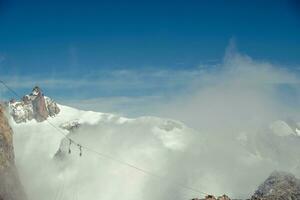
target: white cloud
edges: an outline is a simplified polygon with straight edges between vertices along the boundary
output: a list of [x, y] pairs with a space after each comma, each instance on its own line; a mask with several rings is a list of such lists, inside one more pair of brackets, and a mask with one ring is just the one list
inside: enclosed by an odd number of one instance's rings
[[[94, 109], [99, 111], [116, 112], [130, 115], [155, 114], [162, 114], [179, 115], [180, 119], [186, 118], [183, 121], [191, 121], [187, 115], [192, 116], [190, 113], [194, 110], [193, 105], [202, 99], [199, 110], [206, 110], [211, 104], [216, 103], [215, 108], [219, 107], [220, 112], [228, 112], [230, 115], [229, 109], [236, 106], [243, 107], [249, 107], [249, 113], [254, 110], [247, 105], [247, 102], [254, 104], [257, 103], [255, 109], [268, 108], [272, 104], [280, 100], [281, 86], [292, 88], [295, 100], [300, 98], [299, 76], [290, 72], [285, 66], [277, 66], [265, 61], [258, 61], [254, 60], [248, 56], [239, 54], [236, 50], [232, 41], [221, 63], [201, 65], [196, 69], [190, 70], [155, 69], [98, 71], [88, 72], [79, 76], [72, 73], [59, 74], [56, 76], [42, 76], [34, 75], [30, 76], [22, 75], [10, 76], [0, 75], [1, 80], [5, 80], [8, 85], [17, 90], [24, 92], [26, 88], [28, 92], [33, 86], [38, 85], [45, 90], [47, 96], [47, 91], [51, 90], [52, 97], [64, 103], [86, 109]], [[182, 105], [176, 105], [180, 102], [185, 102], [184, 108], [188, 113], [179, 111]], [[228, 103], [227, 111], [222, 106], [223, 103]], [[2, 89], [2, 97], [6, 91]], [[221, 98], [224, 102], [219, 102]], [[176, 114], [177, 109], [180, 114]], [[161, 110], [167, 110], [162, 113]]]
[[[100, 90], [108, 89], [117, 91], [124, 90], [143, 90], [152, 89], [156, 95], [140, 94], [140, 96], [115, 96], [74, 99], [63, 99], [68, 104], [86, 109], [140, 114], [144, 113], [178, 119], [193, 127], [181, 135], [164, 132], [168, 127], [160, 131], [144, 122], [146, 118], [142, 118], [132, 123], [107, 123], [105, 120], [101, 123], [79, 130], [80, 138], [88, 144], [94, 147], [114, 155], [128, 159], [134, 163], [142, 163], [143, 168], [153, 170], [161, 174], [167, 174], [172, 180], [198, 188], [202, 191], [218, 194], [228, 193], [234, 197], [248, 198], [253, 191], [268, 175], [274, 169], [290, 171], [300, 175], [296, 167], [300, 145], [287, 138], [279, 138], [268, 129], [271, 122], [290, 117], [300, 122], [299, 108], [281, 99], [283, 90], [288, 87], [295, 91], [295, 99], [299, 98], [299, 77], [288, 70], [267, 62], [256, 61], [247, 56], [228, 50], [223, 62], [211, 67], [201, 67], [194, 71], [186, 70], [180, 71], [174, 70], [134, 71], [126, 70], [98, 73], [86, 76], [79, 80], [65, 79], [50, 79], [46, 80], [38, 79], [48, 87], [56, 88], [58, 84], [78, 91], [79, 96], [84, 92], [79, 89], [85, 86], [94, 87]], [[96, 193], [104, 199], [114, 199], [120, 196], [125, 199], [157, 199], [165, 199], [173, 195], [178, 198], [184, 196], [184, 192], [173, 186], [167, 181], [162, 184], [154, 181], [146, 175], [137, 174], [132, 170], [113, 163], [102, 161], [88, 156], [74, 163], [81, 165], [80, 170], [72, 162], [65, 172], [66, 179], [72, 183], [66, 190], [71, 200], [77, 180], [85, 182], [80, 194], [83, 199], [91, 199]], [[27, 152], [24, 145], [25, 130], [21, 126], [18, 140], [19, 144], [21, 156]], [[31, 126], [33, 134], [38, 134], [41, 148], [47, 152], [49, 143], [35, 128]], [[33, 161], [28, 164], [27, 160], [22, 160], [28, 172], [24, 177], [31, 177], [26, 179], [30, 184], [32, 171], [31, 164], [35, 165], [36, 156], [32, 156]], [[53, 141], [53, 133], [51, 127], [41, 124], [49, 138]], [[57, 184], [63, 182], [58, 179], [49, 178], [54, 182], [49, 183], [51, 190], [55, 191]], [[28, 185], [36, 199], [40, 199], [40, 194], [33, 185]], [[32, 153], [44, 158], [43, 151], [36, 151], [35, 146], [29, 146]], [[29, 144], [37, 143], [36, 137], [28, 137]], [[22, 77], [28, 86], [31, 83], [31, 79]], [[44, 191], [49, 193], [49, 187], [45, 186]], [[21, 87], [20, 83], [16, 81], [15, 87]], [[38, 178], [38, 181], [45, 182], [43, 175], [43, 180]], [[185, 145], [180, 145], [183, 140]], [[187, 198], [192, 198], [191, 193]], [[162, 144], [168, 149], [162, 148]], [[55, 150], [56, 146], [50, 146]], [[55, 118], [50, 120], [59, 120]]]
[[80, 100], [76, 99], [62, 100], [62, 104], [68, 105], [77, 108], [85, 110], [91, 110], [95, 111], [104, 112], [116, 113], [120, 115], [135, 117], [142, 115], [140, 114], [147, 115], [153, 115], [152, 111], [158, 107], [162, 102], [166, 102], [166, 97], [160, 96], [141, 96], [136, 97], [120, 96], [114, 97], [104, 97], [84, 99]]
[[[279, 95], [286, 89], [283, 87], [290, 87], [297, 94], [300, 90], [299, 76], [290, 72], [285, 68], [280, 68], [280, 66], [275, 66], [269, 63], [256, 61], [247, 56], [234, 52], [227, 52], [223, 63], [219, 66], [217, 70], [207, 71], [202, 71], [202, 74], [196, 79], [193, 82], [189, 89], [189, 92], [184, 95], [180, 95], [174, 99], [175, 100], [161, 108], [166, 110], [162, 112], [164, 116], [175, 117], [196, 126], [214, 126], [210, 123], [217, 123], [217, 127], [221, 127], [219, 123], [228, 123], [225, 126], [231, 125], [236, 127], [240, 123], [256, 123], [260, 121], [264, 121], [271, 120], [277, 117], [286, 117], [289, 115], [295, 115], [299, 109], [291, 107], [287, 102], [283, 102]], [[293, 98], [300, 99], [297, 95]], [[293, 109], [294, 113], [290, 113]]]
[[39, 85], [43, 88], [55, 89], [59, 90], [66, 89], [76, 89], [84, 87], [94, 87], [100, 89], [110, 89], [114, 90], [119, 89], [148, 89], [160, 87], [174, 87], [178, 85], [183, 85], [187, 81], [193, 79], [200, 73], [196, 70], [181, 70], [183, 71], [175, 70], [113, 70], [111, 71], [99, 71], [88, 74], [77, 76], [70, 75], [66, 73], [58, 75], [60, 77], [43, 77], [35, 75], [31, 76], [22, 75], [14, 76], [1, 76], [1, 79], [5, 80], [7, 84], [16, 89], [25, 88], [30, 88], [35, 85]]

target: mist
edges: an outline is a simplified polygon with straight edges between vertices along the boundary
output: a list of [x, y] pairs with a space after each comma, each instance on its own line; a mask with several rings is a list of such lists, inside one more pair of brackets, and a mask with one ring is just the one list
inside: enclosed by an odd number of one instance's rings
[[[207, 193], [221, 195], [225, 193], [234, 198], [248, 198], [262, 181], [274, 170], [289, 171], [300, 177], [300, 141], [299, 137], [286, 133], [287, 129], [280, 129], [281, 136], [276, 125], [281, 124], [291, 127], [291, 123], [299, 128], [299, 104], [300, 96], [299, 77], [283, 66], [275, 65], [265, 61], [257, 61], [246, 55], [242, 55], [231, 46], [227, 50], [222, 62], [216, 65], [199, 67], [196, 78], [188, 80], [188, 86], [184, 91], [180, 91], [161, 103], [147, 101], [145, 113], [164, 118], [142, 117], [131, 119], [114, 115], [80, 111], [63, 106], [62, 113], [50, 121], [58, 126], [63, 122], [78, 119], [83, 125], [73, 133], [64, 132], [80, 143], [112, 157], [135, 165], [160, 177], [156, 178], [133, 168], [84, 150], [80, 158], [77, 146], [71, 146], [72, 153], [68, 154], [68, 142], [45, 122], [41, 123], [32, 122], [18, 125], [13, 123], [17, 167], [20, 172], [22, 181], [30, 199], [66, 199], [78, 199], [83, 200], [98, 199], [107, 200], [119, 198], [131, 200], [144, 199], [188, 199], [204, 195], [186, 189], [177, 185], [185, 185]], [[63, 153], [62, 159], [53, 159], [59, 147]]]

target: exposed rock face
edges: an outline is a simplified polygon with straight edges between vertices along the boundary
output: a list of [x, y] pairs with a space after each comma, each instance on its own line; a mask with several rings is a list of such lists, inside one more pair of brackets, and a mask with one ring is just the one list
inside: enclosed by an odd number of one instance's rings
[[20, 123], [28, 121], [35, 119], [36, 121], [41, 122], [45, 120], [50, 116], [52, 117], [56, 115], [60, 112], [60, 110], [56, 103], [50, 98], [43, 95], [42, 91], [39, 87], [35, 87], [34, 89], [33, 87], [32, 93], [23, 97], [21, 101], [19, 101], [11, 100], [8, 104], [8, 106], [10, 110], [10, 114], [13, 118], [16, 123]]
[[205, 200], [217, 200], [213, 195], [209, 195], [205, 197]]
[[191, 200], [232, 200], [226, 195], [219, 196], [217, 199], [215, 196], [211, 195], [208, 195], [204, 198], [206, 199], [202, 199], [194, 198]]
[[[57, 160], [63, 160], [65, 159], [67, 154], [71, 152], [70, 145], [71, 145], [69, 139], [65, 138], [61, 140], [60, 146], [54, 157]], [[82, 124], [77, 121], [79, 120], [73, 120], [75, 121], [71, 121], [61, 124], [60, 126], [61, 128], [66, 130], [69, 131], [69, 134], [76, 134], [76, 130], [78, 130], [81, 126]]]
[[227, 195], [223, 195], [219, 197], [218, 198], [217, 200], [231, 200]]
[[81, 125], [78, 121], [79, 120], [75, 120], [73, 121], [67, 122], [60, 125], [61, 128], [70, 131], [68, 132], [73, 132], [78, 129]]
[[38, 122], [45, 121], [43, 120], [47, 119], [47, 118], [49, 114], [47, 109], [45, 99], [40, 89], [36, 87], [33, 90], [31, 97], [32, 101], [32, 105], [34, 117]]
[[284, 172], [273, 172], [263, 184], [259, 186], [258, 190], [255, 193], [252, 197], [251, 200], [300, 200], [300, 180], [296, 178], [291, 174]]
[[[263, 184], [260, 185], [250, 200], [300, 200], [300, 179], [298, 179], [292, 174], [285, 172], [281, 172], [275, 171], [265, 180]], [[230, 200], [229, 196], [223, 195], [221, 196], [216, 199], [213, 195], [208, 195], [203, 199], [195, 198], [191, 200]]]
[[13, 164], [14, 164], [13, 142], [12, 139], [12, 130], [10, 126], [9, 127], [8, 122], [5, 116], [2, 106], [0, 106], [0, 169], [2, 169], [7, 168]]
[[20, 181], [18, 175], [15, 165], [14, 158], [14, 154], [12, 134], [13, 134], [11, 127], [9, 125], [5, 115], [4, 110], [2, 106], [0, 106], [0, 200], [25, 200], [27, 199]]

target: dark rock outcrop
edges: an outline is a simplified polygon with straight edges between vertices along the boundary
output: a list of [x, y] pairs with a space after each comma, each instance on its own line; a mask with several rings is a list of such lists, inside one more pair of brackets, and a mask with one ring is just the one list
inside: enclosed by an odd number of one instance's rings
[[252, 197], [251, 200], [300, 200], [300, 180], [298, 179], [293, 175], [289, 173], [276, 171], [271, 174], [263, 184], [262, 183]]
[[227, 195], [223, 195], [219, 197], [218, 198], [217, 200], [231, 200]]
[[32, 92], [31, 94], [32, 104], [33, 112], [34, 116], [33, 116], [36, 121], [41, 122], [45, 120], [48, 116], [49, 114], [47, 109], [46, 102], [41, 90], [37, 87], [35, 87]]
[[[57, 160], [61, 161], [65, 159], [66, 159], [66, 155], [71, 152], [70, 145], [70, 140], [67, 138], [63, 138], [61, 141], [60, 146], [57, 152], [56, 152], [54, 157], [56, 161]], [[75, 121], [70, 121], [62, 124], [61, 123], [60, 128], [67, 130], [69, 132], [69, 136], [77, 133], [75, 132], [83, 125], [77, 121], [79, 120], [73, 120]]]
[[[261, 184], [255, 192], [253, 196], [249, 199], [247, 200], [300, 200], [300, 179], [298, 179], [292, 174], [285, 172], [281, 172], [275, 171]], [[230, 200], [229, 196], [224, 195], [217, 198], [216, 198], [212, 195], [208, 195], [203, 199], [195, 198], [191, 200]]]
[[211, 195], [207, 195], [204, 199], [194, 198], [190, 200], [232, 200], [226, 195], [219, 196], [217, 199], [215, 196]]
[[79, 120], [75, 120], [73, 121], [67, 122], [60, 125], [61, 128], [70, 131], [68, 132], [73, 132], [80, 128], [81, 124], [77, 121]]
[[9, 125], [5, 115], [4, 108], [0, 105], [0, 200], [25, 200], [27, 199], [21, 183], [19, 179], [17, 170], [15, 166], [14, 158], [13, 137], [13, 131]]
[[205, 200], [218, 200], [212, 195], [207, 195], [205, 198]]

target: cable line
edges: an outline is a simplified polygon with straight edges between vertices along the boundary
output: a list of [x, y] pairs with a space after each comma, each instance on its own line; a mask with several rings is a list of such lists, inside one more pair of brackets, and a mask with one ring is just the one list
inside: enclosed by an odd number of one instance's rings
[[[82, 150], [85, 149], [86, 151], [94, 154], [101, 158], [106, 158], [104, 159], [110, 160], [138, 171], [145, 174], [157, 179], [162, 180], [168, 180], [173, 182], [172, 185], [176, 186], [183, 189], [191, 191], [197, 194], [205, 195], [209, 195], [208, 193], [201, 191], [197, 189], [184, 184], [183, 183], [175, 182], [169, 178], [164, 177], [156, 174], [144, 169], [125, 161], [113, 157], [113, 156], [99, 152], [91, 148], [81, 144], [73, 139], [63, 132], [60, 128], [56, 126], [45, 117], [39, 113], [37, 114], [50, 124], [59, 133], [69, 140], [70, 144], [74, 144], [78, 146], [80, 151], [80, 157], [82, 154]], [[4, 82], [5, 81], [0, 80], [0, 84], [1, 83], [13, 94], [21, 100], [21, 96]]]

